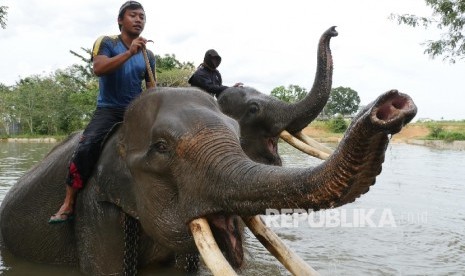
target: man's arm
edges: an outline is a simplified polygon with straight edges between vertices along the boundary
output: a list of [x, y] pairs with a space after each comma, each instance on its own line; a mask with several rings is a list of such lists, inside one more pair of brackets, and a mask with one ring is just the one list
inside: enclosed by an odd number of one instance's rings
[[228, 87], [223, 85], [214, 84], [210, 78], [209, 76], [199, 73], [196, 72], [189, 80], [189, 83], [193, 86], [195, 86], [203, 89], [210, 93], [217, 95], [217, 96]]
[[117, 69], [125, 62], [131, 57], [145, 47], [146, 41], [144, 38], [140, 37], [133, 40], [128, 50], [125, 52], [111, 58], [107, 56], [103, 55], [98, 55], [93, 58], [93, 67], [94, 73], [98, 76], [109, 74]]

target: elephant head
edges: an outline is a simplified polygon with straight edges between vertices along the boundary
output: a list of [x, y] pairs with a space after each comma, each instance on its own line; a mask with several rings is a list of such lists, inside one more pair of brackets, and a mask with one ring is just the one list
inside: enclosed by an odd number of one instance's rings
[[195, 219], [205, 217], [211, 225], [215, 225], [225, 231], [223, 238], [228, 240], [222, 243], [226, 248], [222, 248], [230, 258], [241, 260], [242, 249], [236, 240], [238, 229], [234, 216], [247, 217], [266, 213], [267, 208], [279, 209], [294, 208], [318, 210], [340, 206], [353, 201], [362, 194], [366, 193], [380, 172], [390, 135], [396, 133], [415, 116], [416, 108], [410, 97], [394, 90], [383, 94], [356, 117], [336, 151], [327, 161], [314, 168], [286, 168], [257, 163], [249, 158], [241, 148], [238, 123], [224, 114], [210, 96], [196, 89], [174, 89], [158, 88], [154, 92], [139, 99], [128, 109], [123, 125], [111, 143], [118, 143], [118, 149], [102, 154], [98, 184], [111, 183], [112, 187], [126, 187], [114, 189], [101, 188], [111, 202], [119, 206], [126, 212], [138, 218], [145, 232], [162, 247], [177, 252], [195, 252], [193, 239], [188, 226]]
[[218, 99], [218, 103], [224, 113], [234, 118], [239, 122], [241, 134], [241, 145], [248, 156], [255, 161], [266, 164], [281, 165], [281, 160], [278, 154], [277, 143], [280, 134], [284, 129], [293, 134], [301, 130], [317, 117], [324, 107], [329, 97], [331, 90], [333, 65], [331, 51], [329, 46], [331, 38], [338, 35], [334, 26], [323, 33], [318, 43], [317, 60], [317, 68], [313, 85], [310, 91], [306, 97], [298, 102], [294, 103], [287, 103], [248, 87], [231, 87], [222, 92]]

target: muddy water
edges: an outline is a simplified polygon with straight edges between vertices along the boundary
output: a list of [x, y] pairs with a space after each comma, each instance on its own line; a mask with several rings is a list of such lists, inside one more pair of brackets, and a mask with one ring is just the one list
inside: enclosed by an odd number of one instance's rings
[[[291, 248], [295, 251], [308, 263], [323, 275], [465, 275], [465, 179], [465, 151], [440, 150], [427, 147], [399, 144], [393, 144], [388, 148], [382, 174], [377, 178], [377, 182], [369, 192], [353, 203], [328, 212], [306, 213], [296, 216], [284, 215], [266, 216], [265, 220]], [[43, 157], [54, 144], [40, 143], [0, 143], [0, 200], [20, 176]], [[281, 265], [269, 255], [260, 243], [247, 232], [246, 245], [247, 264], [241, 273], [243, 275], [289, 275]], [[3, 275], [81, 275], [74, 269], [34, 264], [14, 257], [5, 251], [1, 252], [0, 271]], [[306, 166], [310, 164], [318, 164], [320, 161], [302, 155], [292, 148], [280, 144], [280, 150], [285, 166]], [[174, 272], [151, 267], [141, 271], [140, 275], [173, 275]], [[199, 275], [211, 275], [202, 266]]]

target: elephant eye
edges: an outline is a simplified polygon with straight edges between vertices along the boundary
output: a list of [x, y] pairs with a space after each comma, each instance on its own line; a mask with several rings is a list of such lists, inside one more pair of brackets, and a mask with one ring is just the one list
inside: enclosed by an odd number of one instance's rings
[[158, 141], [157, 141], [151, 145], [150, 150], [152, 152], [165, 153], [169, 151], [169, 147], [166, 141], [162, 140]]
[[249, 112], [250, 114], [254, 114], [258, 113], [259, 109], [259, 107], [257, 103], [254, 103], [250, 104], [249, 108]]

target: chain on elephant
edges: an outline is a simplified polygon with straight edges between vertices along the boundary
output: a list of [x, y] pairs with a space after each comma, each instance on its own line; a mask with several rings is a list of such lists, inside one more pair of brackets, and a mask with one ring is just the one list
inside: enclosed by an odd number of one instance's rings
[[137, 266], [139, 234], [139, 224], [137, 220], [129, 215], [125, 215], [124, 226], [124, 231], [125, 235], [124, 239], [125, 243], [124, 258], [123, 263], [124, 261], [124, 276], [132, 276], [136, 275], [137, 271]]

